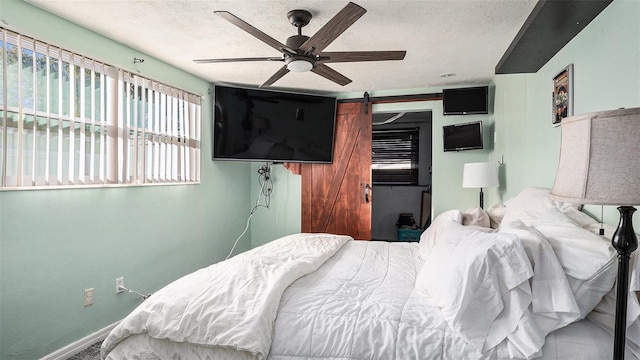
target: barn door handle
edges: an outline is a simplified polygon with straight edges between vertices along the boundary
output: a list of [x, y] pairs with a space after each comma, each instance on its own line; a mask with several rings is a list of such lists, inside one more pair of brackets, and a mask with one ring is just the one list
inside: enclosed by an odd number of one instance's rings
[[366, 184], [365, 187], [365, 202], [368, 203], [370, 202], [370, 193], [372, 189], [370, 185], [368, 184]]

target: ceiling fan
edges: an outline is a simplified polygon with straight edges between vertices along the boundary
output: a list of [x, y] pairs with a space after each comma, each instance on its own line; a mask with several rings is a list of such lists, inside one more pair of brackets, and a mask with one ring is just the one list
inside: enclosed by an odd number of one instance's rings
[[407, 51], [359, 51], [337, 52], [322, 52], [325, 48], [364, 14], [367, 10], [354, 3], [350, 2], [346, 6], [311, 37], [302, 35], [302, 28], [308, 24], [312, 17], [311, 13], [305, 10], [290, 10], [287, 15], [290, 23], [297, 28], [298, 34], [288, 38], [285, 45], [266, 34], [227, 11], [214, 11], [218, 15], [252, 35], [282, 53], [281, 57], [261, 57], [214, 59], [203, 59], [193, 60], [197, 63], [215, 63], [253, 61], [281, 61], [286, 64], [259, 87], [266, 87], [272, 85], [290, 71], [301, 72], [310, 71], [343, 86], [353, 81], [326, 65], [326, 63], [376, 61], [403, 60]]

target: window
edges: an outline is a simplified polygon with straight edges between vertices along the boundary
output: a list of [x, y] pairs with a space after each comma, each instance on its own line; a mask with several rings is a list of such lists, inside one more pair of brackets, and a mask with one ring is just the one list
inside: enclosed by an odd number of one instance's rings
[[119, 69], [58, 47], [0, 28], [0, 156], [0, 189], [154, 184], [169, 183], [198, 183], [200, 179], [200, 97]]
[[372, 134], [372, 179], [374, 185], [418, 185], [418, 147], [419, 129], [413, 129], [375, 130]]

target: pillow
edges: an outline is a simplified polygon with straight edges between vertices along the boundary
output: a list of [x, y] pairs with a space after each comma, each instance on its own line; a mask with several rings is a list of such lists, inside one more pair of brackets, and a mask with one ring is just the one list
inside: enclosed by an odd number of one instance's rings
[[494, 229], [498, 229], [502, 221], [504, 216], [505, 210], [504, 206], [500, 203], [497, 203], [493, 205], [488, 209], [486, 211], [490, 219], [490, 227]]
[[595, 224], [600, 224], [598, 221], [587, 214], [575, 208], [568, 207], [561, 210], [563, 214], [580, 226], [584, 228], [591, 226]]
[[496, 346], [515, 330], [520, 319], [531, 303], [531, 290], [527, 281], [533, 273], [525, 251], [517, 237], [511, 234], [489, 233], [474, 230], [457, 223], [451, 222], [442, 230], [439, 239], [426, 257], [424, 264], [416, 280], [416, 289], [427, 294], [441, 310], [444, 317], [450, 328], [466, 342], [482, 352], [486, 351]]
[[423, 256], [427, 255], [436, 243], [441, 233], [448, 224], [453, 222], [460, 224], [462, 223], [462, 212], [458, 210], [449, 210], [440, 214], [435, 218], [427, 229], [421, 234], [419, 242], [420, 252]]
[[595, 234], [599, 234], [602, 227], [604, 230], [604, 237], [609, 241], [610, 241], [617, 227], [604, 223], [602, 224], [587, 214], [577, 209], [573, 208], [568, 208], [566, 207], [561, 210], [565, 215], [576, 223], [580, 226], [590, 231]]
[[481, 207], [472, 208], [468, 209], [463, 213], [462, 224], [465, 225], [470, 225], [483, 227], [488, 228], [490, 227], [490, 220], [488, 215]]
[[500, 232], [514, 234], [520, 239], [530, 260], [534, 274], [530, 281], [532, 293], [532, 316], [544, 317], [536, 320], [538, 326], [545, 336], [550, 332], [565, 326], [577, 320], [581, 315], [571, 287], [560, 263], [553, 249], [544, 235], [534, 228], [528, 226], [518, 220], [502, 226]]
[[545, 235], [554, 250], [571, 286], [576, 300], [580, 309], [581, 317], [585, 316], [598, 304], [605, 294], [611, 290], [617, 274], [616, 259], [616, 252], [612, 247], [607, 239], [581, 227], [565, 215], [557, 208], [548, 208], [543, 215], [533, 222], [533, 227]]
[[556, 208], [563, 209], [572, 207], [578, 209], [580, 205], [551, 200], [549, 197], [549, 189], [534, 187], [529, 187], [522, 190], [518, 195], [504, 202], [505, 212], [502, 222], [510, 222], [519, 219], [527, 225], [531, 225], [534, 220], [541, 215], [549, 208]]

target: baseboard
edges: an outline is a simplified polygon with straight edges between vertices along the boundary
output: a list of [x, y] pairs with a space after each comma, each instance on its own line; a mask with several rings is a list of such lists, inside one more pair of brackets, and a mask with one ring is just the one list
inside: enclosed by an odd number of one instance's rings
[[54, 352], [41, 358], [40, 360], [65, 360], [72, 356], [77, 354], [86, 349], [97, 342], [104, 340], [111, 331], [118, 325], [120, 321], [119, 321], [85, 337]]

